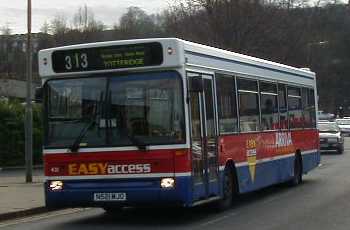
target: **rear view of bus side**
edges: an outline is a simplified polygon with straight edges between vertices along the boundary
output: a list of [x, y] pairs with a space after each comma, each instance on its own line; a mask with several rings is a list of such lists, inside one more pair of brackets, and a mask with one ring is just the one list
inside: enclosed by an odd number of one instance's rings
[[277, 183], [288, 182], [293, 185], [301, 183], [303, 174], [318, 166], [320, 161], [319, 140], [316, 126], [317, 96], [315, 76], [312, 72], [174, 38], [146, 39], [84, 44], [44, 50], [39, 53], [39, 69], [43, 79], [45, 130], [44, 158], [46, 179], [45, 187], [47, 207], [70, 207], [93, 206], [112, 210], [127, 206], [172, 205], [190, 207], [209, 202], [217, 202], [223, 207], [230, 206], [234, 194], [252, 191]]

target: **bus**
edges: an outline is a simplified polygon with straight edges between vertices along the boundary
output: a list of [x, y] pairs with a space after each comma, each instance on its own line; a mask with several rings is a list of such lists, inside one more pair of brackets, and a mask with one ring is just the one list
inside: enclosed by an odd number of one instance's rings
[[313, 72], [175, 38], [158, 38], [115, 41], [83, 44], [46, 49], [39, 52], [39, 71], [43, 85], [41, 89], [44, 108], [44, 136], [43, 157], [45, 173], [45, 199], [47, 208], [70, 207], [101, 207], [108, 211], [120, 210], [124, 207], [151, 206], [159, 205], [189, 207], [214, 202], [223, 208], [229, 207], [238, 194], [245, 193], [283, 182], [295, 185], [302, 183], [302, 176], [320, 164], [320, 155], [317, 122], [316, 78]]

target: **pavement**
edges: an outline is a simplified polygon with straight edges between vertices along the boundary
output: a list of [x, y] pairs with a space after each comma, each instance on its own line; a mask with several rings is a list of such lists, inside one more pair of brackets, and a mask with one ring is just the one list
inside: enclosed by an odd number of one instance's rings
[[41, 213], [46, 211], [45, 206], [44, 199], [44, 195], [43, 184], [44, 178], [42, 169], [37, 169], [33, 171], [33, 183], [25, 183], [25, 170], [18, 168], [13, 168], [9, 169], [3, 168], [0, 172], [0, 221], [2, 221], [14, 218], [23, 217], [29, 215]]

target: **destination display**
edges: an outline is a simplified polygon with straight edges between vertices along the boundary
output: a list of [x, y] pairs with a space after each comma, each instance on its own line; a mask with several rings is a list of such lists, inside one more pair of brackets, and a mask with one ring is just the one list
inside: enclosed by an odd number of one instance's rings
[[57, 73], [79, 72], [84, 71], [106, 70], [113, 69], [129, 68], [151, 66], [161, 65], [163, 61], [163, 50], [161, 44], [157, 42], [153, 42], [151, 43], [147, 43], [127, 45], [118, 45], [103, 47], [99, 47], [65, 50], [60, 50], [52, 52], [52, 60], [53, 70]]

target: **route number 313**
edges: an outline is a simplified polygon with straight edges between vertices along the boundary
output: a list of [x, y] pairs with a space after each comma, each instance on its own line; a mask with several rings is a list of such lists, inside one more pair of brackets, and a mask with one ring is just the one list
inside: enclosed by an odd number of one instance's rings
[[88, 68], [88, 57], [86, 53], [80, 53], [82, 54], [77, 53], [73, 55], [69, 55], [65, 56], [65, 67], [67, 70], [78, 69], [84, 69]]

